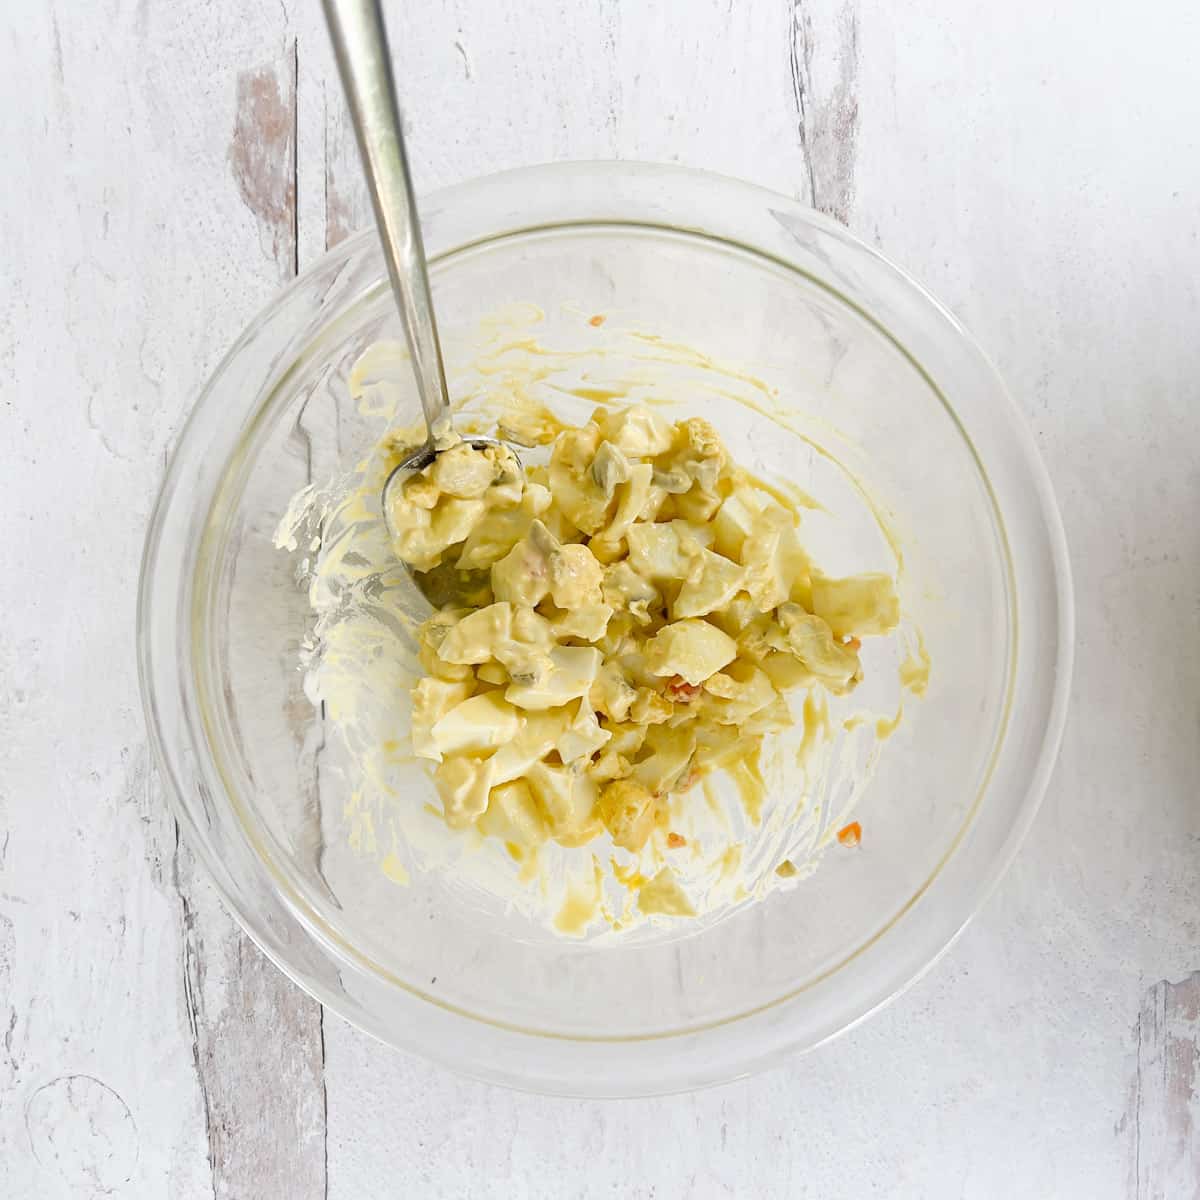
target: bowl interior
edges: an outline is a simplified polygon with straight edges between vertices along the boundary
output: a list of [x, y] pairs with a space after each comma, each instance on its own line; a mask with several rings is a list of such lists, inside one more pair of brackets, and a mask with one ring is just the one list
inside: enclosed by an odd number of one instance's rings
[[[286, 555], [272, 544], [276, 528], [296, 491], [352, 470], [379, 437], [388, 417], [363, 411], [349, 399], [349, 372], [369, 344], [402, 336], [387, 294], [377, 285], [343, 299], [287, 363], [273, 365], [272, 390], [215, 495], [198, 570], [193, 632], [201, 719], [246, 837], [271, 864], [295, 911], [356, 971], [485, 1021], [562, 1037], [636, 1039], [703, 1028], [760, 1010], [824, 981], [882, 938], [923, 893], [965, 831], [988, 780], [1007, 720], [1016, 629], [1006, 535], [988, 479], [954, 410], [909, 349], [826, 282], [768, 254], [716, 237], [649, 224], [583, 222], [499, 235], [437, 256], [432, 272], [453, 392], [463, 395], [481, 386], [473, 355], [504, 321], [541, 346], [596, 352], [587, 366], [549, 367], [537, 394], [564, 414], [582, 420], [605, 390], [651, 395], [671, 405], [671, 415], [703, 415], [719, 429], [735, 458], [769, 479], [793, 482], [826, 506], [805, 515], [805, 544], [828, 573], [894, 568], [900, 547], [902, 600], [911, 635], [919, 628], [933, 665], [927, 695], [905, 700], [903, 720], [882, 749], [855, 813], [864, 837], [854, 852], [834, 845], [810, 878], [715, 920], [650, 929], [635, 937], [575, 943], [555, 936], [447, 872], [414, 873], [405, 885], [379, 867], [435, 798], [432, 783], [412, 765], [397, 761], [390, 804], [369, 806], [326, 712], [308, 702], [298, 662], [313, 623], [307, 595], [295, 582], [308, 546]], [[852, 707], [889, 718], [897, 705], [896, 659], [879, 650]], [[745, 386], [714, 388], [704, 368], [675, 354], [677, 344], [692, 347], [742, 372]], [[782, 769], [771, 781], [773, 803], [792, 803], [796, 789], [820, 787]], [[416, 423], [420, 410], [401, 370], [395, 374], [402, 424]], [[845, 795], [824, 795], [832, 822]], [[397, 721], [403, 722], [403, 688], [395, 680]]]

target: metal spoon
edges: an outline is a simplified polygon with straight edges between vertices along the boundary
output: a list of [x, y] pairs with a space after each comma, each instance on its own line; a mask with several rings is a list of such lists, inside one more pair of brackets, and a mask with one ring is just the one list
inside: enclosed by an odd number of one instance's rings
[[[399, 464], [384, 483], [381, 505], [390, 531], [393, 502], [405, 480], [432, 463], [437, 453], [434, 431], [449, 428], [451, 411], [427, 272], [426, 260], [401, 126], [385, 26], [378, 0], [324, 0], [324, 9], [356, 135], [394, 295], [410, 352], [427, 430], [426, 443]], [[504, 444], [493, 438], [470, 436], [467, 440], [477, 448]]]

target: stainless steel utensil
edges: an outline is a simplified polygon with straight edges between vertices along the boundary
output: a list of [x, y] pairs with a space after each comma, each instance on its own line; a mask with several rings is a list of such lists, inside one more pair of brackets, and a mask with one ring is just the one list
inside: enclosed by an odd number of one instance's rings
[[[451, 411], [413, 188], [409, 172], [384, 21], [378, 0], [324, 0], [325, 12], [344, 89], [354, 125], [394, 295], [406, 335], [427, 430], [426, 443], [397, 466], [385, 481], [382, 500], [385, 519], [390, 523], [395, 491], [412, 475], [428, 466], [436, 458], [435, 432], [451, 425]], [[473, 437], [466, 439], [477, 447], [500, 444], [495, 438]]]

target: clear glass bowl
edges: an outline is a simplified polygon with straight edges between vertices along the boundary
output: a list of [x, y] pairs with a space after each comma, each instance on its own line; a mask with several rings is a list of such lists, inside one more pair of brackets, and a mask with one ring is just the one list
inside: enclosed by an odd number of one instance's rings
[[[857, 852], [829, 854], [810, 879], [717, 921], [663, 936], [604, 944], [533, 935], [519, 917], [475, 906], [436, 873], [399, 888], [347, 852], [336, 743], [303, 693], [297, 655], [312, 621], [293, 558], [273, 548], [272, 535], [293, 493], [355, 464], [381, 431], [346, 405], [346, 376], [363, 348], [399, 333], [373, 232], [349, 239], [294, 282], [245, 332], [203, 391], [173, 459], [149, 529], [140, 588], [139, 655], [146, 716], [178, 819], [230, 908], [260, 947], [300, 986], [368, 1033], [483, 1079], [539, 1091], [593, 1096], [646, 1094], [696, 1087], [745, 1074], [842, 1031], [907, 987], [946, 949], [1000, 877], [1033, 819], [1060, 740], [1071, 666], [1072, 606], [1065, 540], [1047, 476], [994, 368], [954, 319], [909, 278], [837, 225], [784, 197], [713, 175], [657, 166], [607, 163], [531, 167], [432, 195], [423, 207], [438, 310], [447, 340], [507, 305], [532, 302], [545, 311], [549, 337], [561, 316], [598, 311], [753, 369], [818, 426], [834, 430], [879, 506], [893, 516], [906, 556], [905, 609], [922, 629], [934, 664], [931, 685], [886, 751], [857, 815], [868, 832]], [[806, 485], [817, 465], [805, 442], [767, 417], [710, 396], [697, 404], [755, 470]]]

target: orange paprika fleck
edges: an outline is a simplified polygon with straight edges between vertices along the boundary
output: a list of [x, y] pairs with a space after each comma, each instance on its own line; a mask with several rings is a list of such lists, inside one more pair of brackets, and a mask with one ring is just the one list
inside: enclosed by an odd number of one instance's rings
[[664, 687], [664, 696], [672, 702], [686, 704], [692, 702], [702, 691], [701, 686], [688, 683], [681, 675], [674, 675]]
[[604, 323], [606, 319], [604, 315], [598, 314], [591, 317], [588, 323], [594, 327], [599, 327]]
[[686, 845], [686, 839], [680, 834], [673, 832], [668, 833], [667, 842], [668, 847], [672, 849], [677, 849]]
[[860, 823], [856, 821], [847, 825], [837, 833], [837, 839], [841, 845], [848, 847], [854, 847], [860, 844], [862, 831]]

